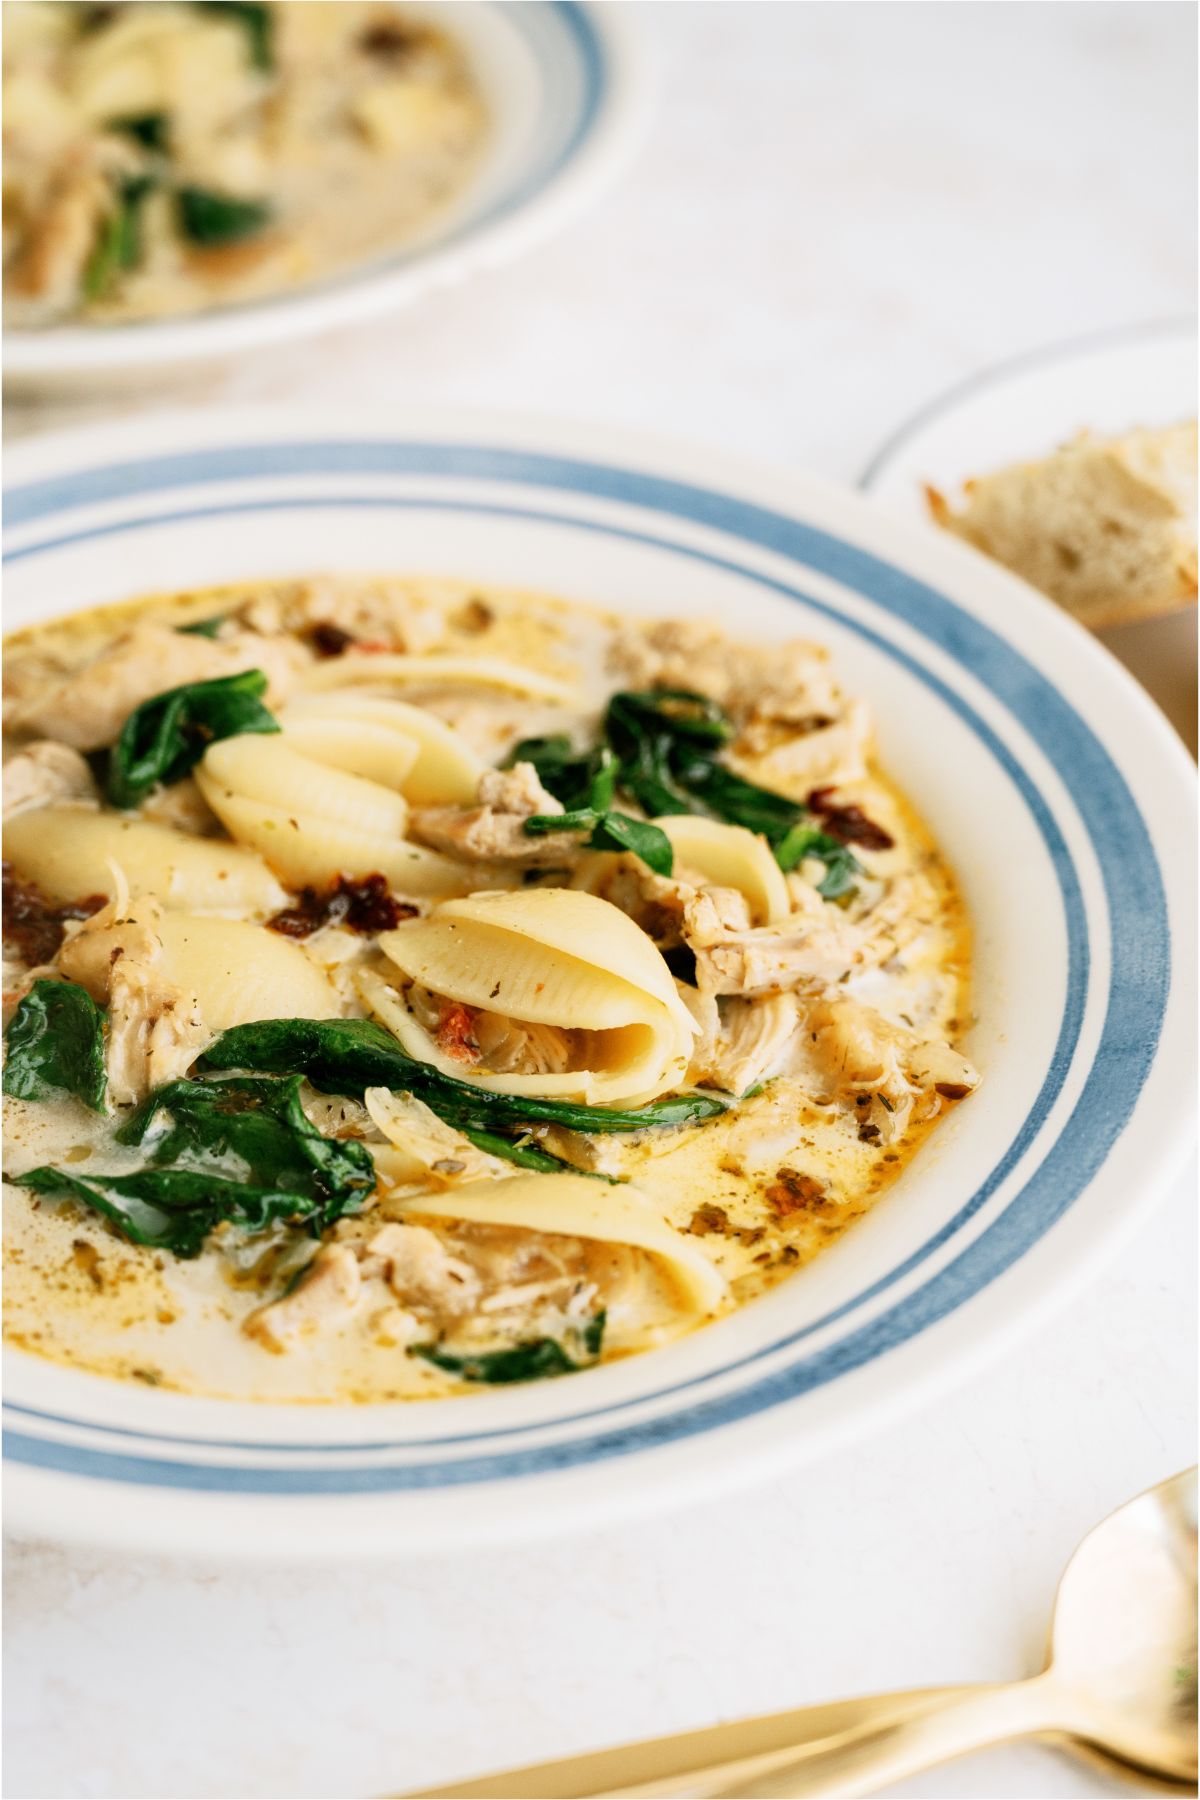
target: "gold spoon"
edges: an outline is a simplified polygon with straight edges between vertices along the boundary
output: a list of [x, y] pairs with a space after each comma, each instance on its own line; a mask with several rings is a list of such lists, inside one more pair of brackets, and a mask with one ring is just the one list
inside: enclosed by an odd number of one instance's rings
[[1020, 1736], [1051, 1735], [1132, 1775], [1169, 1785], [1168, 1791], [1195, 1791], [1197, 1678], [1196, 1469], [1161, 1484], [1116, 1511], [1082, 1540], [1059, 1583], [1045, 1670], [1024, 1682], [915, 1691], [805, 1708], [561, 1760], [422, 1792], [425, 1800], [470, 1800], [484, 1796], [532, 1800], [601, 1796], [622, 1800], [656, 1796], [859, 1796], [975, 1749]]

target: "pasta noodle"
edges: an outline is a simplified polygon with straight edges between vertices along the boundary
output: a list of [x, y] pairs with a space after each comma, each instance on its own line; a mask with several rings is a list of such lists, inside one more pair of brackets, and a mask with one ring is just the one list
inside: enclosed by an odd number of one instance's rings
[[[411, 748], [411, 762], [396, 785], [414, 805], [470, 804], [475, 798], [480, 776], [486, 766], [461, 736], [429, 712], [400, 701], [356, 693], [351, 697], [336, 693], [307, 695], [293, 702], [279, 717], [286, 732], [309, 732], [309, 752], [321, 755], [325, 761], [339, 762], [338, 756], [316, 750], [312, 730], [320, 724], [351, 727], [376, 747], [383, 741], [390, 748], [393, 736]], [[371, 774], [368, 768], [340, 762], [357, 774]]]
[[115, 895], [113, 864], [120, 866], [134, 895], [157, 895], [167, 906], [207, 912], [234, 912], [262, 918], [286, 904], [286, 893], [259, 857], [225, 842], [196, 837], [168, 827], [117, 813], [51, 806], [22, 813], [5, 824], [6, 855], [13, 865], [47, 895], [64, 901], [86, 894]]
[[581, 1174], [516, 1176], [505, 1180], [471, 1183], [442, 1194], [418, 1196], [409, 1203], [411, 1211], [424, 1215], [492, 1225], [509, 1225], [532, 1231], [627, 1245], [644, 1250], [665, 1264], [689, 1310], [703, 1316], [719, 1312], [729, 1298], [726, 1281], [697, 1245], [671, 1227], [649, 1199], [630, 1184], [606, 1189]]
[[551, 703], [566, 705], [578, 704], [580, 696], [576, 687], [535, 669], [525, 668], [494, 657], [478, 658], [432, 654], [422, 656], [376, 653], [364, 655], [351, 653], [319, 663], [305, 677], [304, 688], [316, 692], [348, 686], [372, 687], [391, 684], [427, 687], [451, 684], [497, 688]]
[[340, 999], [326, 976], [293, 941], [239, 920], [166, 913], [157, 928], [162, 941], [161, 970], [166, 979], [197, 999], [204, 1022], [214, 1034], [251, 1021], [298, 1016], [320, 1019], [334, 1017], [340, 1012]]
[[429, 918], [410, 921], [379, 937], [379, 948], [400, 973], [438, 997], [476, 1010], [497, 1022], [502, 1043], [510, 1026], [520, 1041], [527, 1028], [546, 1027], [560, 1035], [568, 1067], [515, 1073], [490, 1072], [482, 1061], [472, 1066], [448, 1054], [395, 991], [373, 973], [360, 978], [364, 999], [412, 1055], [496, 1092], [576, 1099], [587, 1103], [647, 1100], [678, 1084], [686, 1069], [695, 1028], [659, 952], [621, 911], [598, 897], [567, 889], [545, 889], [514, 893], [479, 894], [445, 903]]
[[754, 925], [778, 923], [792, 910], [786, 879], [764, 839], [745, 828], [695, 815], [674, 815], [661, 818], [658, 823], [673, 844], [678, 872], [680, 865], [701, 875], [706, 882], [738, 890], [746, 897]]
[[[403, 838], [409, 810], [404, 797], [393, 789], [288, 747], [286, 731], [281, 740], [246, 734], [212, 745], [194, 774], [202, 795], [232, 836], [255, 849], [280, 878], [295, 885], [325, 886], [341, 875], [362, 877], [378, 873], [402, 891], [417, 894], [454, 893], [467, 884], [461, 865]], [[390, 743], [378, 755], [388, 754]]]

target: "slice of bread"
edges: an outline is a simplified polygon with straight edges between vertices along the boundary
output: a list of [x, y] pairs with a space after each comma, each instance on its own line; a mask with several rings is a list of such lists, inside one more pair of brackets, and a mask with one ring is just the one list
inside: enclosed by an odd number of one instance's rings
[[1197, 429], [1195, 421], [1160, 430], [1139, 430], [1105, 441], [1084, 433], [1045, 460], [1020, 464], [966, 483], [960, 511], [935, 489], [925, 488], [934, 521], [1013, 570], [1058, 602], [1084, 624], [1097, 629], [1170, 611], [1197, 598]]

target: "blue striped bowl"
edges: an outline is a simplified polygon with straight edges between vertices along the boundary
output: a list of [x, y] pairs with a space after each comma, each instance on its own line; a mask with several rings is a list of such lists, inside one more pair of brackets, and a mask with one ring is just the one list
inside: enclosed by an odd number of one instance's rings
[[637, 141], [645, 100], [642, 63], [624, 9], [576, 0], [442, 0], [435, 8], [413, 5], [411, 12], [428, 12], [463, 42], [490, 109], [492, 141], [479, 169], [456, 202], [410, 244], [332, 278], [266, 299], [181, 318], [99, 326], [82, 324], [4, 333], [3, 366], [6, 383], [20, 391], [129, 386], [155, 376], [339, 328], [376, 316], [518, 254], [588, 204], [621, 169]]
[[887, 520], [860, 497], [805, 479], [643, 439], [490, 415], [410, 414], [399, 422], [264, 413], [191, 415], [41, 440], [9, 454], [6, 552], [10, 627], [141, 591], [322, 569], [426, 572], [540, 588], [642, 614], [711, 614], [760, 639], [807, 633], [832, 645], [848, 683], [875, 707], [884, 761], [915, 799], [958, 871], [976, 924], [976, 1025], [968, 1045], [986, 1080], [870, 1214], [810, 1268], [735, 1316], [672, 1346], [562, 1381], [403, 1408], [257, 1407], [137, 1389], [12, 1353], [7, 1380], [8, 1518], [16, 1530], [158, 1548], [311, 1555], [386, 1552], [565, 1529], [714, 1490], [859, 1434], [977, 1366], [1077, 1284], [1146, 1214], [1186, 1147], [1192, 1101], [1190, 991], [1193, 802], [1191, 764], [1147, 698], [1092, 640], [1031, 591], [956, 543]]

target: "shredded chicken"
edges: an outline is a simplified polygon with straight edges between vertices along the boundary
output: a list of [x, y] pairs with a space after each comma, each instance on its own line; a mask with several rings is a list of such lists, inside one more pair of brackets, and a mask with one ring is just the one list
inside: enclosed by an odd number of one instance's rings
[[724, 706], [748, 735], [746, 750], [753, 753], [763, 746], [756, 738], [768, 725], [784, 724], [791, 730], [811, 731], [836, 721], [847, 709], [826, 648], [802, 639], [782, 645], [758, 646], [731, 642], [716, 624], [703, 621], [666, 620], [627, 629], [614, 642], [611, 659], [615, 668], [634, 687], [679, 688], [703, 693]]
[[4, 817], [8, 818], [19, 812], [58, 802], [83, 802], [97, 800], [97, 791], [88, 764], [79, 752], [62, 743], [47, 739], [28, 744], [6, 761], [3, 767]]
[[612, 662], [633, 687], [665, 687], [699, 691], [723, 705], [739, 729], [731, 748], [735, 762], [764, 760], [760, 768], [746, 771], [755, 779], [790, 789], [860, 779], [865, 775], [872, 735], [869, 710], [862, 701], [846, 699], [836, 679], [827, 650], [802, 639], [778, 647], [732, 644], [715, 624], [687, 621], [660, 621], [622, 634], [613, 645]]
[[57, 310], [67, 307], [79, 289], [103, 220], [112, 208], [112, 184], [104, 163], [120, 159], [120, 145], [103, 155], [72, 155], [36, 210], [35, 222], [8, 274], [6, 284], [15, 294]]
[[801, 723], [781, 715], [770, 716], [760, 711], [752, 716], [732, 747], [735, 759], [753, 759], [749, 774], [764, 784], [804, 792], [824, 786], [856, 782], [866, 778], [874, 733], [869, 708], [860, 700], [840, 704], [834, 716]]
[[323, 1246], [293, 1291], [253, 1311], [244, 1321], [243, 1330], [271, 1350], [281, 1352], [293, 1348], [297, 1340], [345, 1322], [359, 1301], [362, 1283], [358, 1259], [352, 1249], [338, 1244]]
[[794, 995], [780, 994], [754, 999], [731, 998], [719, 1003], [716, 997], [679, 983], [677, 989], [701, 1029], [688, 1073], [688, 1084], [706, 1084], [740, 1095], [775, 1070], [797, 1030], [797, 1007]]
[[961, 1054], [940, 1040], [928, 1040], [888, 1020], [873, 1009], [842, 994], [818, 998], [805, 1009], [802, 1024], [818, 1098], [829, 1104], [838, 1100], [855, 1105], [861, 1138], [887, 1143], [895, 1140], [914, 1122], [937, 1110], [943, 1098], [959, 1099], [979, 1085], [979, 1074]]
[[391, 1289], [405, 1305], [417, 1304], [452, 1319], [475, 1311], [481, 1292], [479, 1276], [469, 1263], [452, 1255], [434, 1232], [423, 1226], [392, 1223], [382, 1227], [367, 1243], [365, 1268], [370, 1269], [370, 1259], [379, 1259]]
[[486, 770], [480, 779], [477, 805], [473, 808], [441, 807], [416, 809], [411, 816], [410, 827], [413, 836], [433, 848], [458, 857], [490, 863], [514, 863], [530, 867], [562, 867], [576, 861], [581, 843], [578, 834], [553, 832], [539, 836], [526, 834], [523, 823], [533, 815], [558, 815], [564, 810], [560, 802], [544, 789], [532, 764], [518, 763], [509, 770]]
[[219, 822], [203, 797], [197, 784], [190, 775], [169, 785], [152, 790], [140, 807], [141, 816], [151, 821], [199, 836], [217, 835], [220, 831]]
[[921, 921], [912, 915], [910, 885], [898, 880], [875, 906], [857, 920], [824, 905], [819, 913], [790, 918], [777, 925], [745, 929], [730, 925], [712, 900], [713, 890], [703, 891], [685, 905], [684, 938], [696, 955], [697, 986], [706, 993], [751, 995], [777, 991], [814, 990], [842, 981], [852, 974], [888, 961], [920, 926]]
[[106, 1057], [110, 1096], [116, 1104], [136, 1103], [160, 1085], [183, 1076], [214, 1034], [204, 1024], [196, 998], [166, 979], [157, 966], [163, 945], [157, 929], [163, 911], [159, 902], [147, 896], [132, 902], [119, 897], [95, 914], [63, 946], [57, 959], [60, 973], [83, 986], [98, 1003], [108, 1006]]
[[269, 696], [277, 701], [285, 691], [290, 673], [296, 669], [299, 647], [290, 639], [269, 640], [244, 632], [225, 642], [173, 630], [160, 624], [142, 623], [125, 632], [88, 665], [31, 687], [32, 691], [10, 702], [5, 719], [10, 729], [47, 733], [83, 752], [113, 744], [130, 713], [144, 701], [183, 684], [234, 674], [257, 666], [269, 677]]
[[305, 636], [331, 623], [350, 640], [345, 648], [376, 649], [422, 655], [444, 639], [445, 621], [439, 608], [413, 591], [410, 583], [382, 578], [346, 596], [345, 584], [327, 576], [280, 585], [257, 593], [236, 609], [236, 617], [254, 632], [269, 635], [292, 632]]
[[503, 1015], [480, 1013], [475, 1019], [474, 1032], [481, 1054], [480, 1063], [491, 1073], [558, 1074], [568, 1072], [573, 1065], [573, 1034], [567, 1029], [549, 1025], [515, 1020]]

